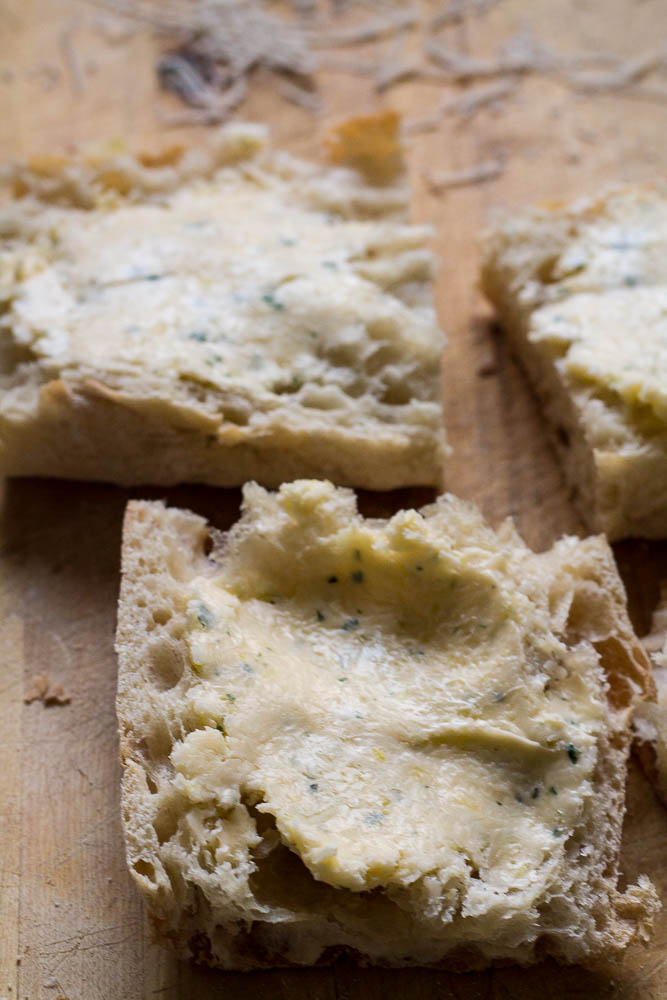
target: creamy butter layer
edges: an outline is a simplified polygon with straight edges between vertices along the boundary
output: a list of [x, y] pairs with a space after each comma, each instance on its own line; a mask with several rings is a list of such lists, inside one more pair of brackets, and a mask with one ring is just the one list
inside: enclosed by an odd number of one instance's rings
[[[236, 166], [144, 202], [109, 199], [90, 209], [46, 204], [21, 216], [12, 205], [0, 226], [7, 235], [0, 257], [0, 330], [8, 360], [2, 378], [5, 389], [58, 378], [77, 384], [94, 378], [119, 393], [140, 393], [155, 399], [187, 401], [191, 409], [251, 427], [284, 420], [285, 401], [296, 405], [315, 424], [326, 411], [339, 409], [341, 424], [353, 424], [364, 413], [389, 426], [404, 421], [440, 434], [439, 363], [442, 341], [431, 306], [421, 292], [431, 273], [431, 258], [424, 245], [429, 229], [384, 219], [355, 219], [348, 204], [336, 207], [337, 174], [331, 173], [329, 198], [308, 189], [315, 181], [297, 161]], [[354, 200], [340, 181], [339, 200]], [[7, 404], [20, 409], [23, 396]]]
[[496, 536], [467, 505], [445, 498], [425, 513], [402, 512], [388, 522], [365, 521], [357, 514], [353, 495], [320, 482], [287, 485], [274, 495], [254, 486], [245, 488], [245, 518], [232, 530], [216, 573], [192, 581], [186, 640], [196, 687], [197, 712], [210, 721], [178, 742], [171, 755], [179, 790], [196, 803], [212, 766], [224, 762], [226, 793], [235, 801], [250, 793], [259, 812], [274, 816], [279, 833], [320, 881], [358, 891], [382, 886], [428, 894], [428, 879], [453, 890], [463, 874], [476, 873], [462, 913], [492, 911], [496, 894], [511, 893], [522, 908], [543, 891], [590, 796], [599, 736], [605, 726], [604, 681], [595, 647], [585, 641], [569, 647], [553, 615], [558, 593], [531, 587], [531, 577], [543, 570], [543, 558], [530, 553], [508, 527]]
[[[616, 289], [599, 294], [575, 294], [562, 302], [539, 309], [531, 316], [529, 338], [534, 343], [549, 346], [560, 359], [557, 363], [571, 382], [588, 388], [605, 400], [615, 396], [620, 404], [647, 409], [649, 413], [638, 412], [635, 416], [644, 432], [650, 430], [650, 416], [655, 421], [655, 430], [667, 430], [667, 285], [626, 289]], [[631, 409], [626, 415], [632, 419]]]

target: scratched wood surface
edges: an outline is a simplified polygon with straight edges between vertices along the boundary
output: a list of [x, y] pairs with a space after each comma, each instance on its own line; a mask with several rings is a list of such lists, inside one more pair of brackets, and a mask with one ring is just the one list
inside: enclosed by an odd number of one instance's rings
[[[329, 969], [225, 975], [179, 963], [151, 942], [139, 897], [125, 870], [118, 813], [118, 761], [114, 711], [115, 665], [113, 649], [121, 519], [127, 496], [166, 496], [170, 502], [194, 508], [224, 528], [238, 511], [238, 492], [195, 488], [123, 491], [110, 486], [26, 480], [4, 484], [0, 516], [0, 997], [36, 1000], [183, 1000], [272, 996], [283, 1000], [378, 1000], [388, 994], [422, 1000], [605, 998], [656, 1000], [667, 996], [667, 916], [661, 917], [650, 949], [633, 948], [618, 967], [586, 971], [546, 965], [458, 976], [425, 970], [360, 969], [344, 961]], [[414, 214], [435, 226], [434, 246], [441, 260], [437, 289], [438, 312], [450, 339], [446, 363], [446, 421], [453, 453], [447, 468], [447, 488], [477, 501], [493, 521], [512, 513], [530, 543], [541, 548], [563, 532], [579, 530], [533, 398], [492, 325], [475, 287], [477, 235], [493, 204], [520, 206], [541, 198], [568, 196], [617, 180], [642, 181], [667, 171], [667, 103], [618, 93], [582, 95], [543, 75], [527, 78], [501, 108], [483, 111], [472, 119], [445, 118], [437, 131], [410, 139], [408, 162], [415, 190]], [[122, 136], [134, 148], [154, 148], [178, 140], [202, 141], [206, 129], [166, 129], [163, 117], [178, 108], [175, 98], [158, 94], [153, 69], [158, 44], [147, 29], [128, 31], [97, 4], [80, 0], [0, 0], [0, 157], [48, 151], [72, 151], [79, 145]], [[446, 31], [448, 43], [474, 55], [490, 55], [502, 41], [523, 30], [562, 52], [599, 51], [643, 56], [665, 39], [667, 8], [662, 0], [506, 0]], [[320, 157], [322, 130], [345, 115], [392, 105], [408, 119], [429, 113], [441, 97], [441, 84], [409, 81], [378, 96], [370, 79], [329, 71], [318, 74], [323, 107], [319, 117], [283, 101], [265, 72], [257, 72], [239, 117], [270, 122], [277, 141], [298, 153]], [[667, 816], [640, 772], [632, 765], [622, 866], [629, 880], [646, 871], [667, 900]], [[615, 548], [638, 629], [646, 630], [661, 576], [667, 576], [667, 544], [625, 543]], [[488, 158], [503, 158], [505, 169], [497, 179], [435, 196], [422, 179], [424, 170], [460, 170]], [[71, 695], [70, 705], [48, 708], [23, 700], [32, 678], [45, 671]], [[388, 513], [399, 503], [421, 502], [421, 494], [364, 498], [364, 509]], [[359, 58], [376, 58], [377, 48], [355, 50]]]

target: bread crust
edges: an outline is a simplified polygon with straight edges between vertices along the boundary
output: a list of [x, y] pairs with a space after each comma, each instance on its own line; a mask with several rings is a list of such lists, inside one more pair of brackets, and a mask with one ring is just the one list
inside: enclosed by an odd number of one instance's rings
[[667, 582], [662, 587], [660, 600], [654, 613], [650, 633], [642, 640], [653, 667], [653, 676], [656, 689], [656, 698], [638, 705], [633, 717], [633, 723], [636, 737], [635, 750], [646, 773], [663, 803], [667, 806]]
[[[205, 520], [189, 512], [165, 508], [163, 504], [134, 501], [127, 506], [123, 540], [123, 569], [117, 632], [119, 673], [117, 705], [123, 773], [122, 796], [123, 822], [129, 868], [145, 899], [157, 935], [180, 955], [221, 967], [242, 969], [326, 963], [345, 951], [358, 961], [389, 965], [427, 964], [464, 971], [502, 961], [529, 963], [550, 955], [567, 962], [589, 962], [615, 954], [635, 938], [646, 939], [659, 902], [647, 878], [621, 893], [617, 880], [631, 714], [636, 704], [653, 693], [649, 664], [627, 618], [624, 590], [604, 538], [564, 539], [549, 552], [528, 560], [536, 583], [551, 578], [555, 617], [571, 642], [593, 644], [606, 678], [607, 725], [599, 743], [591, 796], [583, 818], [569, 840], [560, 896], [555, 888], [531, 937], [500, 948], [494, 944], [492, 925], [481, 940], [471, 941], [444, 927], [442, 943], [425, 958], [416, 943], [426, 931], [380, 890], [356, 894], [315, 881], [289, 845], [279, 844], [263, 857], [261, 847], [250, 849], [250, 870], [237, 860], [239, 881], [230, 882], [223, 871], [195, 882], [168, 847], [175, 823], [169, 788], [174, 774], [170, 756], [174, 743], [201, 724], [187, 706], [194, 678], [182, 645], [193, 579], [217, 575], [231, 543], [228, 536], [210, 536]], [[263, 817], [247, 799], [242, 805], [253, 829], [263, 829]], [[424, 517], [438, 516], [443, 502], [425, 510]]]

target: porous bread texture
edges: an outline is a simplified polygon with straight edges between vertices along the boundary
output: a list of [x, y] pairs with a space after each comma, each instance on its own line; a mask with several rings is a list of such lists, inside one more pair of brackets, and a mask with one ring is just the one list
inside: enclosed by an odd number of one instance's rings
[[590, 530], [605, 532], [610, 539], [632, 536], [657, 538], [667, 536], [667, 412], [664, 398], [667, 381], [667, 353], [664, 348], [667, 317], [667, 187], [657, 184], [653, 186], [616, 188], [598, 197], [498, 216], [484, 240], [481, 283], [515, 352], [527, 372], [540, 401], [580, 515]]
[[298, 476], [325, 476], [339, 483], [374, 489], [440, 484], [445, 450], [442, 423], [440, 358], [444, 341], [431, 302], [432, 257], [425, 247], [429, 227], [405, 224], [409, 193], [402, 186], [371, 187], [350, 170], [321, 168], [268, 148], [262, 127], [233, 124], [222, 129], [207, 151], [175, 149], [143, 161], [124, 153], [81, 162], [46, 156], [6, 171], [6, 187], [14, 194], [0, 206], [0, 469], [3, 474], [96, 479], [126, 484], [194, 481], [229, 487], [253, 479], [271, 486]]
[[653, 676], [657, 692], [656, 700], [639, 704], [634, 714], [634, 726], [637, 738], [639, 756], [644, 768], [651, 779], [660, 798], [667, 806], [667, 583], [663, 585], [660, 602], [654, 613], [650, 632], [642, 641], [653, 665]]
[[[528, 550], [509, 522], [494, 533], [473, 506], [448, 495], [419, 512], [402, 512], [388, 522], [360, 518], [352, 492], [319, 482], [300, 482], [270, 494], [254, 484], [245, 487], [242, 519], [225, 535], [209, 530], [202, 517], [155, 502], [131, 501], [125, 517], [117, 639], [123, 823], [129, 868], [146, 901], [154, 930], [181, 955], [221, 967], [244, 969], [329, 962], [344, 950], [363, 962], [469, 969], [507, 960], [529, 964], [549, 954], [566, 963], [613, 956], [634, 939], [646, 940], [659, 903], [648, 878], [620, 892], [617, 881], [631, 710], [651, 689], [649, 666], [627, 618], [623, 588], [604, 538], [564, 538], [543, 555]], [[468, 597], [476, 601], [473, 619], [497, 606], [496, 631], [514, 642], [524, 613], [532, 625], [520, 657], [512, 653], [505, 664], [514, 685], [506, 694], [489, 681], [439, 730], [433, 707], [459, 690], [460, 664], [442, 679], [428, 665], [448, 653], [441, 626], [455, 643]], [[326, 569], [346, 554], [365, 571], [371, 600], [339, 629], [341, 657], [353, 640], [372, 647], [378, 636], [359, 636], [359, 620], [374, 613], [378, 631], [396, 657], [371, 666], [380, 672], [370, 688], [361, 644], [357, 663], [366, 695], [358, 711], [339, 711], [335, 700], [344, 689], [333, 646], [318, 666], [317, 642], [331, 641], [333, 616], [324, 595], [343, 580]], [[217, 613], [217, 600], [261, 623], [275, 668], [280, 633], [290, 621], [297, 657], [303, 640], [311, 643], [304, 679], [293, 681], [298, 664], [286, 658], [263, 699], [257, 685], [267, 667], [254, 645], [241, 669], [236, 618], [212, 637], [213, 658], [192, 652]], [[435, 792], [408, 788], [384, 812], [423, 802], [386, 857], [382, 823], [369, 814], [355, 827], [357, 800], [384, 786], [386, 766], [428, 770]], [[542, 748], [530, 738], [539, 720], [528, 720], [523, 737], [506, 713], [542, 689], [557, 713], [564, 697], [575, 716], [586, 700], [592, 715], [579, 719], [578, 748]], [[327, 787], [328, 768], [337, 792], [329, 814], [339, 840], [323, 847], [307, 816], [311, 801]], [[318, 773], [297, 774], [311, 728], [320, 747], [311, 768], [341, 731], [342, 743]], [[554, 759], [562, 770], [562, 788], [533, 787], [535, 762]], [[559, 792], [568, 829], [543, 830], [530, 810], [557, 810]], [[501, 824], [491, 841], [477, 851], [475, 832], [493, 810]], [[484, 655], [488, 621], [477, 627], [470, 668]], [[421, 648], [409, 649], [414, 635], [400, 620], [410, 613], [422, 623]], [[376, 741], [358, 773], [348, 762], [367, 738]], [[460, 788], [447, 786], [447, 773], [459, 760], [466, 767]], [[383, 719], [393, 711], [398, 742], [382, 741]], [[470, 843], [446, 843], [460, 815]], [[490, 757], [485, 753], [484, 712], [494, 721]], [[485, 794], [480, 815], [465, 797], [476, 786]], [[526, 853], [546, 843], [535, 867], [521, 855], [524, 833]], [[462, 605], [454, 604], [448, 573], [458, 574]], [[437, 858], [419, 871], [420, 849]], [[347, 586], [356, 602], [358, 573]], [[491, 788], [478, 776], [491, 767]], [[506, 794], [513, 782], [528, 795]], [[574, 799], [564, 786], [579, 781]], [[539, 724], [555, 725], [548, 710]]]

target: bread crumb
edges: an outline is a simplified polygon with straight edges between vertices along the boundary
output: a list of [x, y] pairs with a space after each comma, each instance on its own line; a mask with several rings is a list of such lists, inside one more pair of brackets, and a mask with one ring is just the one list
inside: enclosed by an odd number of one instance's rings
[[67, 694], [61, 684], [52, 685], [50, 678], [48, 673], [43, 673], [32, 678], [23, 698], [24, 704], [30, 704], [34, 701], [41, 700], [45, 707], [56, 705], [62, 706], [71, 703], [71, 696]]
[[374, 114], [350, 118], [332, 129], [325, 139], [330, 160], [336, 164], [345, 164], [359, 171], [370, 183], [381, 184], [390, 182], [403, 171], [404, 165], [399, 133], [400, 117], [394, 110], [387, 110]]

